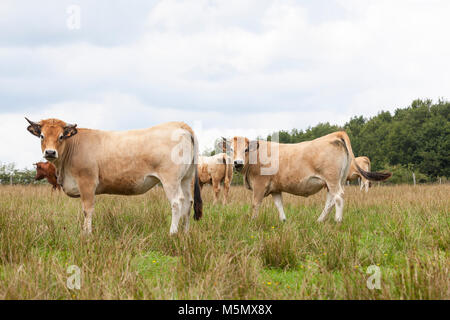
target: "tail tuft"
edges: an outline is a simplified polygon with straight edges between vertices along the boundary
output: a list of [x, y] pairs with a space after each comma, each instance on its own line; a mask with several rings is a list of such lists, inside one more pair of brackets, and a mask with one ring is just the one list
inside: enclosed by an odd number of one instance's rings
[[371, 181], [383, 181], [389, 179], [392, 175], [392, 173], [390, 172], [371, 172], [365, 171], [358, 166], [355, 161], [355, 164], [358, 170], [363, 177]]
[[203, 207], [202, 198], [201, 196], [199, 180], [198, 173], [198, 168], [196, 164], [195, 173], [194, 192], [194, 219], [199, 221], [202, 216], [203, 212], [202, 213]]

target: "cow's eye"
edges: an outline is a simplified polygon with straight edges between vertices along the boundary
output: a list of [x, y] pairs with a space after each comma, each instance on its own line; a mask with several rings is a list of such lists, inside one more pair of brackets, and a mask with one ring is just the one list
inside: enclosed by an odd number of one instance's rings
[[44, 140], [44, 135], [41, 134], [40, 137], [41, 140]]
[[249, 152], [249, 148], [246, 148], [245, 151], [246, 153]]
[[62, 141], [64, 137], [62, 134], [59, 136], [59, 141]]

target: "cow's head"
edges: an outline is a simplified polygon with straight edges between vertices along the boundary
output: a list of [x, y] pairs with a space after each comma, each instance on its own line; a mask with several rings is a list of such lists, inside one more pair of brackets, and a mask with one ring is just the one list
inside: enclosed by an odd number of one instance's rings
[[223, 139], [223, 149], [225, 153], [227, 150], [231, 151], [233, 163], [236, 170], [240, 171], [245, 165], [249, 163], [250, 155], [252, 152], [256, 152], [259, 147], [259, 141], [251, 141], [247, 138], [243, 137], [238, 137], [236, 136], [230, 141], [224, 138]]
[[45, 159], [49, 161], [55, 161], [64, 151], [67, 139], [77, 134], [77, 125], [68, 124], [63, 121], [56, 119], [41, 120], [38, 124], [25, 118], [30, 124], [27, 129], [30, 133], [40, 138], [41, 140], [41, 148]]
[[46, 178], [48, 174], [49, 165], [48, 161], [47, 163], [41, 162], [39, 162], [34, 164], [36, 167], [36, 173], [35, 180], [40, 180]]

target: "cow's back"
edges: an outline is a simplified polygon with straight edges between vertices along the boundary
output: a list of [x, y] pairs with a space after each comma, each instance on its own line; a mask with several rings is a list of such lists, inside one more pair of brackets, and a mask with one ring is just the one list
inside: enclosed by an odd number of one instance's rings
[[[181, 161], [173, 150], [180, 142], [179, 138], [181, 134], [184, 144], [192, 144], [193, 133], [189, 126], [181, 122], [172, 122], [162, 124], [146, 129], [125, 131], [121, 132], [80, 129], [77, 135], [72, 138], [77, 150], [73, 152], [70, 168], [65, 174], [68, 185], [74, 188], [73, 179], [81, 174], [98, 177], [96, 193], [127, 194], [138, 194], [143, 193], [160, 181], [162, 176], [168, 175], [179, 165], [175, 160]], [[194, 154], [190, 154], [186, 156], [192, 158]]]

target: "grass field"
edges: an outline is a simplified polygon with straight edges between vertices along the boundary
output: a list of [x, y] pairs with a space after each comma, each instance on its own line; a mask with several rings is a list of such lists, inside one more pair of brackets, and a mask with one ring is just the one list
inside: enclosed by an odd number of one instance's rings
[[[241, 187], [232, 187], [230, 204], [212, 206], [212, 189], [204, 187], [204, 217], [200, 222], [191, 221], [190, 233], [169, 237], [170, 212], [168, 202], [161, 188], [155, 188], [144, 195], [135, 197], [98, 196], [93, 221], [93, 234], [88, 237], [81, 236], [82, 217], [80, 200], [70, 198], [61, 193], [51, 192], [49, 186], [0, 186], [0, 299], [449, 299], [450, 185], [428, 186], [392, 186], [372, 187], [367, 195], [354, 187], [346, 187], [344, 218], [342, 225], [334, 223], [334, 211], [323, 225], [316, 222], [325, 202], [325, 192], [306, 198], [284, 195], [287, 222], [281, 224], [271, 198], [265, 199], [257, 219], [250, 219], [250, 192]], [[69, 290], [66, 285], [69, 265], [76, 265], [82, 270], [81, 290]], [[368, 290], [366, 282], [370, 275], [365, 272], [370, 265], [379, 266], [381, 273], [381, 289]]]

